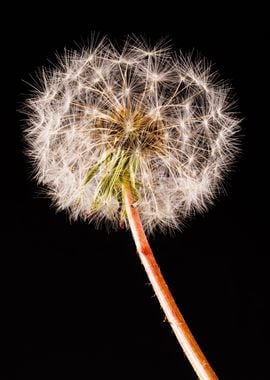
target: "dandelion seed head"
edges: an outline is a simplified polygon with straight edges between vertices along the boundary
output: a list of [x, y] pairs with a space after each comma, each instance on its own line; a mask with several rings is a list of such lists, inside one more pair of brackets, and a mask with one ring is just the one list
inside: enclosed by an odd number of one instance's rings
[[205, 210], [215, 197], [223, 176], [229, 168], [237, 150], [237, 134], [240, 122], [231, 110], [228, 91], [223, 83], [217, 81], [209, 66], [202, 60], [193, 62], [191, 56], [185, 57], [181, 54], [176, 57], [167, 46], [160, 43], [151, 49], [142, 39], [128, 39], [120, 51], [108, 40], [104, 39], [98, 43], [80, 52], [65, 52], [56, 68], [44, 71], [41, 80], [42, 86], [28, 103], [30, 113], [28, 126], [25, 132], [28, 143], [28, 153], [33, 162], [34, 172], [39, 183], [43, 184], [59, 210], [67, 210], [73, 220], [81, 218], [99, 223], [103, 220], [109, 221], [116, 227], [126, 218], [122, 197], [122, 182], [129, 181], [145, 230], [150, 233], [157, 229], [178, 228], [192, 212]]

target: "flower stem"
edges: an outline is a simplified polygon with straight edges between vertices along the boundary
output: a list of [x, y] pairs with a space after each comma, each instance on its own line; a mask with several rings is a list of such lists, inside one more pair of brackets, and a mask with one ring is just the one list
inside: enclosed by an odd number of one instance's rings
[[197, 375], [202, 380], [214, 380], [218, 379], [217, 376], [198, 345], [182, 315], [178, 308], [155, 259], [153, 253], [146, 237], [138, 211], [135, 206], [131, 189], [128, 183], [123, 183], [123, 195], [127, 216], [139, 256], [154, 290], [154, 291], [179, 343]]

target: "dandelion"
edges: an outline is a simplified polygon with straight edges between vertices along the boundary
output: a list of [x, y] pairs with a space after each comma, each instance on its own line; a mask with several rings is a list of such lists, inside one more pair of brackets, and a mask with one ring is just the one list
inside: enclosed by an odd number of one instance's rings
[[67, 210], [72, 220], [80, 218], [100, 224], [103, 220], [115, 227], [130, 227], [140, 257], [159, 300], [178, 340], [200, 379], [213, 379], [217, 378], [189, 330], [159, 270], [146, 237], [157, 229], [164, 231], [180, 227], [185, 219], [195, 211], [204, 211], [218, 192], [223, 175], [229, 169], [237, 148], [237, 134], [239, 121], [232, 112], [228, 90], [224, 84], [217, 81], [216, 76], [204, 60], [192, 62], [192, 58], [173, 54], [167, 45], [158, 44], [151, 49], [142, 39], [128, 38], [120, 51], [106, 38], [81, 52], [67, 52], [60, 58], [58, 67], [42, 72], [42, 87], [29, 102], [30, 116], [26, 136], [28, 143], [28, 153], [34, 164], [35, 176], [39, 183], [43, 184], [59, 210]]

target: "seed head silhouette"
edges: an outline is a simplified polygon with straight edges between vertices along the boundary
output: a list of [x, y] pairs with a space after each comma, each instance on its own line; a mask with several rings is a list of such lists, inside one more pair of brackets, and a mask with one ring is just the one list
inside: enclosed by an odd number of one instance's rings
[[227, 87], [217, 80], [204, 60], [192, 61], [191, 57], [173, 54], [166, 45], [158, 44], [153, 48], [148, 47], [141, 39], [128, 39], [120, 52], [107, 38], [96, 45], [78, 52], [67, 52], [60, 58], [58, 67], [44, 72], [42, 78], [42, 87], [29, 102], [30, 124], [26, 132], [29, 145], [28, 152], [34, 162], [35, 172], [38, 182], [43, 183], [59, 210], [66, 209], [72, 219], [82, 218], [99, 222], [104, 219], [115, 226], [126, 224], [126, 213], [123, 206], [121, 184], [124, 178], [129, 182], [145, 230], [150, 233], [156, 229], [178, 228], [191, 212], [204, 210], [216, 194], [224, 174], [230, 166], [236, 149], [235, 134], [238, 130], [239, 121], [231, 111]]

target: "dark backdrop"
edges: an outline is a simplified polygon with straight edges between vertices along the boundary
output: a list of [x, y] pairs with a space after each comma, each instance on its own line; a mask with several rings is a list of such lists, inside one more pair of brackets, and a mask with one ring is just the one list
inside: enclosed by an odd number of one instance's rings
[[[238, 109], [242, 117], [242, 153], [233, 172], [227, 179], [227, 196], [220, 196], [208, 213], [190, 220], [182, 233], [176, 232], [174, 236], [156, 235], [150, 239], [156, 257], [180, 308], [202, 348], [222, 380], [247, 379], [266, 380], [266, 313], [268, 286], [268, 259], [262, 241], [262, 215], [259, 210], [265, 211], [265, 181], [267, 171], [261, 167], [264, 160], [262, 147], [267, 138], [267, 121], [262, 103], [266, 77], [263, 70], [266, 40], [263, 10], [250, 8], [237, 9], [228, 3], [217, 7], [176, 4], [135, 4], [114, 5], [68, 2], [57, 9], [55, 5], [46, 2], [37, 8], [24, 5], [15, 9], [18, 20], [10, 18], [15, 30], [14, 50], [16, 69], [16, 110], [30, 92], [31, 76], [39, 66], [48, 65], [48, 59], [54, 61], [55, 52], [87, 40], [92, 30], [118, 39], [132, 32], [146, 35], [155, 40], [162, 36], [169, 36], [176, 47], [188, 51], [194, 49], [215, 63], [222, 77], [229, 79], [238, 100]], [[41, 198], [35, 183], [30, 181], [30, 170], [22, 151], [21, 130], [25, 123], [21, 114], [16, 112], [17, 122], [13, 129], [15, 145], [15, 189], [12, 201], [14, 211], [8, 253], [7, 278], [7, 296], [12, 354], [12, 364], [7, 367], [6, 376], [16, 373], [16, 379], [44, 379], [72, 377], [76, 379], [134, 378], [195, 379], [195, 374], [179, 348], [168, 324], [163, 322], [163, 315], [137, 256], [130, 233], [124, 231], [107, 233], [103, 230], [96, 231], [93, 226], [78, 222], [71, 225], [64, 213], [55, 214], [48, 199]]]

